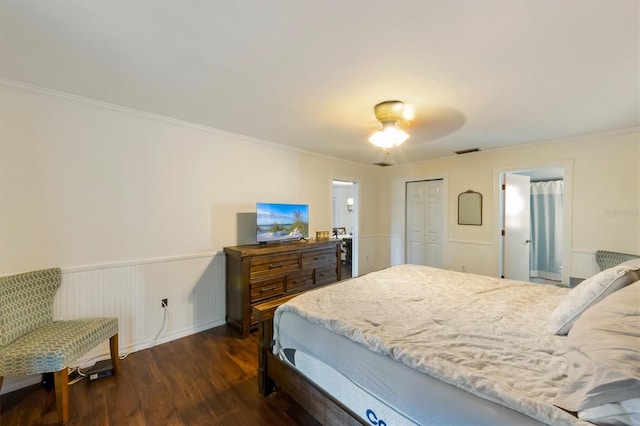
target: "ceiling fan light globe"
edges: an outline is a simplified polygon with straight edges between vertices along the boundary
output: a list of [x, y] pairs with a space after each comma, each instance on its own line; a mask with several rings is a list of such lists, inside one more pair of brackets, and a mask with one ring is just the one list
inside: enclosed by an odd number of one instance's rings
[[374, 145], [378, 147], [385, 148], [389, 148], [393, 147], [393, 143], [389, 140], [384, 137], [384, 132], [382, 131], [376, 131], [374, 134], [369, 137], [369, 141]]
[[370, 142], [375, 145], [382, 148], [391, 148], [400, 145], [410, 136], [405, 132], [394, 127], [388, 127], [383, 130], [375, 132], [369, 139]]

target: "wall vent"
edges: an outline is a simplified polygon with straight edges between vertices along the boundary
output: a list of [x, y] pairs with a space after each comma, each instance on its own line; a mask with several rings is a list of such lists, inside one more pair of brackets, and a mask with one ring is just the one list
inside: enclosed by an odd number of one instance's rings
[[385, 162], [378, 162], [376, 163], [372, 163], [375, 165], [383, 167], [392, 166], [393, 164]]
[[472, 148], [470, 149], [455, 151], [455, 153], [460, 155], [461, 154], [465, 154], [473, 152], [477, 152], [481, 150], [478, 148]]

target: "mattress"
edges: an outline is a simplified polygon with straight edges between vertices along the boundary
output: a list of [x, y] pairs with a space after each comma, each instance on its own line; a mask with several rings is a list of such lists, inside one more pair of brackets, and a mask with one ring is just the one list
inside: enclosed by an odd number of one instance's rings
[[516, 424], [524, 426], [544, 424], [536, 420], [470, 393], [415, 370], [386, 356], [371, 351], [345, 337], [332, 332], [291, 312], [285, 312], [280, 319], [280, 357], [341, 402], [364, 420], [374, 424], [382, 422], [387, 425], [456, 425], [468, 424], [481, 425]]
[[[333, 387], [328, 393], [359, 394], [353, 404], [367, 400], [377, 409], [351, 406], [365, 421], [371, 422], [370, 414], [379, 419], [378, 409], [399, 419], [393, 423], [442, 424], [462, 423], [487, 424], [547, 424], [562, 425], [585, 424], [574, 416], [552, 405], [553, 398], [566, 379], [565, 338], [553, 335], [547, 329], [548, 316], [569, 289], [524, 283], [413, 265], [401, 265], [303, 294], [279, 307], [274, 318], [274, 351], [322, 387]], [[349, 401], [338, 395], [337, 399], [349, 406]]]

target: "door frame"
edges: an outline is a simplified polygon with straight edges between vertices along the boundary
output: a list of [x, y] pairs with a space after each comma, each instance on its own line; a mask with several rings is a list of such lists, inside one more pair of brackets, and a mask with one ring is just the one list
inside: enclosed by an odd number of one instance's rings
[[355, 180], [347, 178], [338, 178], [332, 177], [330, 180], [331, 189], [330, 194], [330, 204], [331, 208], [330, 217], [330, 224], [333, 225], [334, 215], [334, 181], [351, 183], [353, 190], [353, 208], [351, 213], [353, 229], [352, 234], [352, 263], [351, 267], [352, 271], [352, 277], [358, 276], [359, 270], [359, 188], [360, 184], [359, 180]]
[[502, 194], [502, 175], [505, 173], [528, 171], [539, 169], [554, 168], [562, 168], [564, 172], [563, 178], [564, 184], [563, 207], [563, 257], [562, 284], [568, 286], [572, 271], [573, 255], [573, 240], [572, 235], [573, 227], [572, 223], [573, 215], [572, 197], [573, 175], [573, 159], [568, 159], [550, 163], [527, 164], [517, 167], [512, 167], [514, 166], [494, 168], [494, 218], [497, 228], [494, 233], [495, 239], [494, 239], [496, 254], [498, 261], [498, 267], [497, 276], [502, 277], [504, 268], [502, 255], [503, 249], [503, 239], [501, 233], [504, 221], [504, 214]]

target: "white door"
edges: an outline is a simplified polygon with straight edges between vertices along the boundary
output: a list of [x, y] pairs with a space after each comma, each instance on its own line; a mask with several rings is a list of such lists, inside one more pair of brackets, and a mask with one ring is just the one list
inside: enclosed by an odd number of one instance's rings
[[429, 180], [429, 181], [407, 182], [406, 189], [406, 262], [412, 264], [418, 264], [436, 267], [441, 267], [442, 259], [443, 191], [443, 180]]
[[505, 278], [523, 281], [529, 281], [529, 270], [530, 248], [531, 239], [530, 234], [530, 176], [505, 173], [503, 189], [504, 222], [503, 237], [503, 277]]

